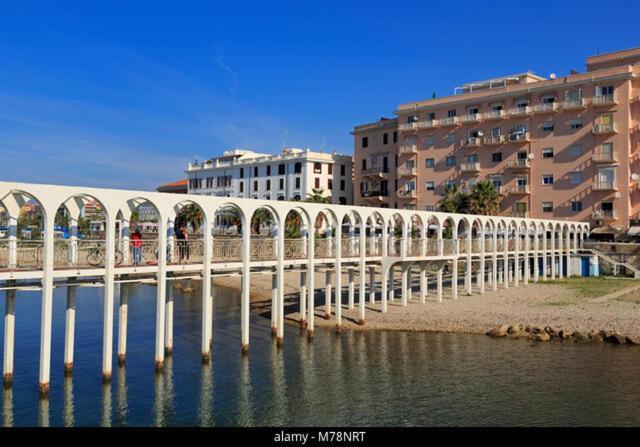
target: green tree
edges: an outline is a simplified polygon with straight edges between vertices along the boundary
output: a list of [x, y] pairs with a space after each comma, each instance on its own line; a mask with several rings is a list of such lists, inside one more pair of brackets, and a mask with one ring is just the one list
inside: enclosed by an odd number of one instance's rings
[[324, 194], [324, 189], [322, 188], [312, 188], [312, 192], [307, 194], [306, 202], [317, 203], [330, 203], [331, 201], [330, 197], [325, 197]]
[[285, 222], [285, 238], [297, 238], [301, 237], [300, 230], [301, 223], [302, 223], [300, 215], [296, 212], [290, 211], [287, 216]]
[[204, 220], [204, 216], [202, 211], [200, 207], [195, 204], [191, 203], [185, 206], [180, 212], [176, 220], [175, 225], [176, 228], [179, 228], [184, 225], [191, 225], [194, 230], [195, 231], [199, 230]]
[[500, 210], [500, 206], [501, 196], [491, 182], [485, 180], [475, 184], [468, 198], [469, 212], [473, 214], [490, 215], [497, 215]]
[[251, 219], [251, 225], [258, 233], [261, 226], [271, 226], [273, 222], [273, 217], [270, 211], [265, 208], [258, 208], [254, 213]]
[[454, 213], [464, 213], [468, 212], [468, 196], [456, 185], [450, 185], [446, 187], [445, 193], [438, 203], [439, 209], [441, 212]]
[[67, 214], [63, 208], [59, 208], [57, 212], [55, 218], [55, 225], [59, 227], [63, 227], [67, 228], [69, 224], [69, 219]]

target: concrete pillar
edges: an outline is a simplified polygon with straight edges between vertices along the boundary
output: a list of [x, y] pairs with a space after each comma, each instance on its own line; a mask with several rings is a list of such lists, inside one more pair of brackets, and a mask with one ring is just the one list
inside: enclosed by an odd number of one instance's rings
[[375, 267], [370, 265], [369, 270], [369, 301], [372, 305], [373, 304], [375, 303]]
[[552, 230], [551, 235], [550, 243], [551, 247], [550, 251], [551, 257], [550, 261], [551, 263], [551, 280], [555, 280], [556, 276], [556, 270], [555, 251], [556, 253], [555, 244], [555, 232], [553, 231]]
[[314, 329], [315, 305], [315, 255], [314, 251], [315, 241], [315, 235], [313, 231], [310, 231], [308, 239], [308, 256], [307, 279], [308, 298], [307, 311], [307, 333], [309, 339], [313, 338]]
[[428, 281], [426, 273], [426, 263], [421, 263], [420, 266], [420, 302], [424, 305], [426, 301], [426, 297], [428, 294]]
[[[65, 336], [64, 359], [64, 370], [66, 374], [73, 370], [74, 354], [75, 325], [76, 299], [76, 286], [67, 286], [66, 290], [67, 294], [67, 298], [65, 316]], [[67, 279], [70, 281], [76, 279], [71, 277]]]
[[325, 314], [324, 318], [327, 320], [331, 319], [332, 297], [332, 288], [331, 278], [332, 276], [328, 266], [325, 272]]
[[172, 356], [173, 346], [173, 339], [174, 301], [174, 297], [173, 282], [167, 283], [166, 292], [166, 299], [165, 320], [166, 318], [165, 327], [165, 356]]
[[523, 281], [525, 286], [528, 285], [530, 276], [530, 258], [529, 256], [530, 252], [529, 248], [530, 242], [529, 229], [527, 228], [525, 239], [525, 245], [524, 264]]
[[3, 382], [5, 386], [12, 384], [14, 372], [14, 355], [15, 333], [15, 299], [16, 293], [15, 289], [6, 291], [4, 325], [4, 338], [3, 361]]
[[77, 266], [78, 250], [78, 222], [76, 218], [71, 217], [69, 220], [69, 247], [68, 258], [70, 266]]
[[410, 292], [409, 277], [409, 273], [410, 267], [407, 265], [402, 265], [401, 272], [401, 303], [403, 307], [407, 307], [408, 297]]
[[15, 217], [12, 212], [8, 221], [8, 265], [9, 269], [15, 269], [17, 266], [17, 247], [18, 241], [17, 237], [18, 209], [17, 207], [16, 210]]
[[466, 258], [465, 281], [465, 292], [468, 296], [472, 294], [472, 230], [470, 226], [467, 232], [467, 236], [465, 240], [466, 246]]
[[348, 282], [349, 280], [348, 289], [348, 306], [349, 310], [354, 309], [355, 303], [354, 304], [355, 299], [355, 295], [354, 268], [352, 267], [348, 267]]
[[125, 284], [119, 284], [119, 309], [118, 316], [119, 320], [118, 325], [118, 350], [117, 352], [118, 364], [123, 365], [126, 359], [127, 345], [128, 309], [128, 286]]
[[534, 236], [534, 243], [533, 266], [533, 279], [536, 284], [539, 280], [539, 246], [540, 240], [537, 233], [537, 229]]
[[388, 270], [383, 267], [381, 269], [381, 309], [382, 313], [386, 313], [388, 309]]
[[363, 218], [360, 223], [359, 246], [361, 247], [360, 252], [359, 273], [360, 277], [359, 304], [359, 325], [364, 325], [365, 319], [365, 302], [366, 298], [365, 281], [365, 270], [366, 272], [365, 253], [364, 247], [365, 241], [365, 227], [366, 223]]
[[271, 276], [272, 281], [271, 296], [271, 332], [274, 337], [277, 335], [278, 311], [278, 292], [277, 273], [274, 269]]
[[544, 282], [547, 278], [547, 246], [548, 248], [547, 242], [546, 231], [545, 229], [543, 233], [542, 244], [542, 278]]
[[249, 339], [250, 295], [250, 223], [247, 217], [242, 223], [242, 247], [241, 251], [242, 255], [241, 299], [241, 350], [245, 355], [249, 350]]
[[[300, 272], [300, 278], [299, 297], [300, 301], [299, 304], [300, 324], [302, 328], [306, 327], [306, 311], [307, 289], [307, 284], [306, 271], [302, 270]], [[272, 308], [273, 310], [273, 303]]]
[[52, 309], [53, 287], [54, 245], [54, 222], [52, 217], [45, 219], [45, 225], [43, 257], [42, 301], [41, 306], [40, 347], [39, 388], [41, 397], [48, 396], [50, 385], [51, 340], [52, 328]]
[[563, 240], [562, 229], [558, 235], [558, 278], [561, 279], [563, 278], [564, 274], [563, 259], [564, 255], [563, 250]]
[[458, 297], [458, 258], [456, 254], [452, 263], [451, 289], [452, 299], [456, 300]]
[[[167, 244], [166, 233], [166, 223], [162, 215], [158, 220], [158, 262], [156, 278], [157, 279], [156, 292], [156, 322], [155, 345], [155, 367], [156, 371], [161, 371], [164, 363], [165, 322], [166, 298], [166, 248]], [[206, 306], [207, 300], [203, 300], [203, 305]], [[207, 287], [203, 283], [203, 289]]]
[[342, 310], [342, 233], [342, 227], [341, 222], [337, 222], [336, 229], [335, 244], [336, 248], [335, 255], [336, 260], [335, 267], [335, 307], [336, 327], [336, 331], [340, 332], [341, 328]]
[[394, 278], [395, 267], [391, 265], [389, 272], [389, 301], [394, 303], [395, 299], [395, 276]]
[[565, 243], [565, 249], [566, 267], [565, 276], [568, 278], [572, 276], [571, 259], [571, 244], [570, 231], [568, 230], [566, 234]]
[[284, 291], [285, 287], [284, 270], [284, 254], [285, 250], [284, 229], [276, 239], [276, 256], [277, 260], [276, 264], [278, 293], [278, 314], [277, 335], [276, 340], [278, 346], [282, 346], [284, 337]]
[[439, 268], [436, 275], [437, 296], [437, 302], [442, 302], [443, 298], [442, 282], [443, 276], [443, 268]]
[[[209, 217], [205, 214], [203, 225], [203, 254], [202, 287], [201, 306], [206, 310], [202, 313], [201, 336], [201, 358], [205, 361], [210, 358], [210, 353], [212, 345], [212, 340], [213, 332], [212, 328], [213, 314], [213, 300], [211, 288], [212, 278], [211, 267], [211, 263], [213, 252], [213, 244], [212, 225]], [[175, 233], [172, 226], [167, 233], [174, 235]], [[165, 254], [167, 250], [162, 250]], [[167, 246], [165, 241], [164, 246]]]
[[520, 253], [520, 234], [519, 229], [517, 229], [514, 236], [515, 244], [513, 266], [513, 278], [514, 286], [517, 287], [519, 286], [520, 278], [520, 264], [521, 260]]
[[479, 282], [478, 287], [481, 295], [485, 293], [485, 271], [486, 267], [485, 262], [485, 239], [484, 226], [479, 237], [480, 247], [480, 269], [478, 278]]

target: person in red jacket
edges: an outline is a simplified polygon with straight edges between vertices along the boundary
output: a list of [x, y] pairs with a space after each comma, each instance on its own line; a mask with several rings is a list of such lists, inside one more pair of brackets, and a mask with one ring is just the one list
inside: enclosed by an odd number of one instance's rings
[[131, 236], [130, 236], [133, 258], [134, 265], [138, 265], [141, 263], [142, 241], [142, 236], [137, 227]]

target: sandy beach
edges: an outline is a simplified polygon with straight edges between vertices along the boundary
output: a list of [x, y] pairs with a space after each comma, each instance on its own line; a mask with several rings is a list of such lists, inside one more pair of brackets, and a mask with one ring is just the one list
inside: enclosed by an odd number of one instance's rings
[[[381, 312], [379, 302], [366, 304], [366, 324], [360, 327], [357, 323], [359, 316], [357, 287], [354, 309], [347, 309], [347, 275], [343, 275], [343, 313], [342, 328], [346, 330], [388, 330], [485, 334], [491, 329], [501, 325], [518, 325], [543, 328], [550, 327], [558, 330], [588, 332], [608, 331], [623, 334], [636, 342], [640, 342], [640, 288], [640, 283], [632, 280], [611, 278], [573, 278], [549, 282], [531, 283], [527, 286], [500, 288], [495, 292], [488, 290], [481, 296], [475, 289], [472, 295], [466, 297], [461, 286], [458, 299], [453, 300], [449, 294], [449, 289], [445, 285], [443, 302], [438, 303], [435, 298], [435, 290], [430, 288], [426, 304], [419, 303], [419, 289], [414, 281], [413, 296], [406, 307], [401, 306], [397, 290], [395, 302], [390, 302], [386, 315]], [[271, 275], [257, 275], [251, 276], [251, 293], [252, 309], [266, 317], [270, 316], [271, 299]], [[299, 272], [285, 272], [285, 318], [289, 324], [299, 324]], [[325, 304], [323, 290], [326, 275], [322, 272], [316, 272], [316, 297], [315, 326], [321, 328], [336, 328], [335, 315], [329, 320], [324, 319]], [[239, 289], [240, 277], [215, 278], [214, 285]]]

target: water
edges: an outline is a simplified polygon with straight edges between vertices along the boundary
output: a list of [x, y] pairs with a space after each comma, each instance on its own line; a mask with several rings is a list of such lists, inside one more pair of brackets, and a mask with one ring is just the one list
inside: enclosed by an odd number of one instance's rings
[[[98, 288], [78, 288], [75, 369], [73, 378], [63, 377], [65, 288], [55, 290], [52, 359], [51, 395], [48, 400], [39, 400], [37, 388], [40, 308], [40, 294], [31, 292], [18, 293], [16, 307], [16, 346], [14, 387], [2, 393], [2, 421], [4, 425], [142, 426], [319, 425], [445, 426], [484, 425], [639, 425], [640, 350], [624, 346], [539, 343], [476, 336], [390, 332], [355, 333], [318, 330], [310, 344], [296, 326], [286, 326], [284, 348], [278, 349], [271, 337], [269, 320], [252, 314], [250, 356], [240, 355], [240, 309], [238, 293], [214, 288], [214, 347], [211, 365], [200, 363], [200, 300], [197, 292], [190, 296], [175, 294], [174, 357], [167, 359], [164, 376], [154, 374], [155, 287], [144, 285], [127, 285], [130, 296], [127, 367], [115, 367], [111, 385], [101, 383], [102, 290]], [[4, 314], [5, 299], [1, 299], [0, 310]]]

